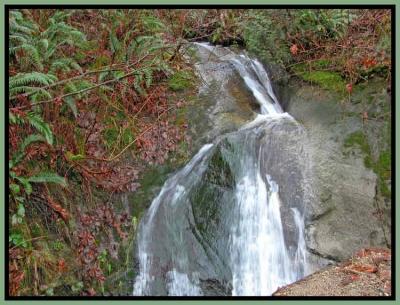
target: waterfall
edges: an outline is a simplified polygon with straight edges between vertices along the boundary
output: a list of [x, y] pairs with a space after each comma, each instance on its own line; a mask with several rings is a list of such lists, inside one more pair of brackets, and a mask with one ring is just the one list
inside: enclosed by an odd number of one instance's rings
[[[302, 133], [302, 128], [289, 114], [284, 113], [272, 88], [270, 78], [260, 62], [250, 58], [245, 54], [236, 54], [228, 49], [197, 42], [198, 47], [218, 57], [218, 61], [227, 62], [233, 66], [260, 106], [260, 111], [252, 122], [248, 123], [236, 132], [221, 136], [211, 144], [204, 145], [186, 166], [168, 179], [158, 195], [153, 201], [139, 228], [138, 244], [139, 273], [135, 279], [133, 295], [162, 295], [199, 296], [216, 291], [220, 294], [229, 293], [235, 296], [269, 296], [281, 286], [294, 282], [307, 274], [307, 255], [304, 237], [304, 203], [306, 196], [302, 190], [304, 175], [299, 137]], [[217, 163], [222, 169], [213, 170]], [[288, 194], [286, 190], [293, 190], [293, 194]], [[283, 188], [277, 183], [282, 180]], [[288, 172], [283, 171], [286, 165]]]

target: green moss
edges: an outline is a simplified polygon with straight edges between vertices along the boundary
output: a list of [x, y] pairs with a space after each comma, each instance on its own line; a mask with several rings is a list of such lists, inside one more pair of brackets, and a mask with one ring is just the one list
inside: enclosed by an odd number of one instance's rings
[[367, 139], [365, 135], [362, 131], [358, 131], [351, 134], [345, 139], [344, 144], [344, 148], [359, 148], [363, 152], [364, 156], [364, 163], [366, 167], [373, 170], [376, 174], [378, 178], [378, 183], [379, 189], [382, 195], [386, 197], [391, 197], [391, 192], [385, 180], [389, 180], [391, 177], [391, 154], [389, 150], [382, 152], [377, 160], [375, 161], [372, 156], [370, 146]]
[[175, 91], [179, 91], [183, 90], [192, 86], [193, 82], [193, 76], [191, 72], [187, 71], [180, 71], [173, 74], [173, 75], [168, 81], [168, 85], [171, 90]]
[[345, 140], [343, 145], [347, 148], [351, 147], [358, 146], [364, 154], [369, 155], [370, 155], [370, 148], [367, 139], [365, 135], [362, 131], [356, 131], [348, 136]]
[[177, 111], [175, 123], [176, 126], [181, 126], [185, 124], [187, 120], [187, 114], [188, 110], [187, 107], [181, 107], [183, 108], [179, 108]]
[[322, 59], [318, 60], [311, 62], [311, 67], [314, 69], [326, 69], [330, 67], [332, 63], [330, 60], [325, 59]]
[[316, 84], [322, 88], [339, 92], [344, 92], [345, 84], [344, 80], [341, 77], [338, 73], [325, 71], [312, 71], [310, 72], [303, 72], [300, 76], [305, 80]]
[[166, 180], [168, 175], [173, 169], [167, 164], [163, 165], [148, 167], [143, 174], [141, 179], [139, 179], [140, 188], [135, 192], [129, 195], [129, 202], [131, 202], [133, 207], [134, 207], [132, 216], [139, 220], [145, 211], [149, 206], [153, 198], [157, 195], [157, 191], [161, 188], [163, 184]]
[[386, 183], [386, 179], [387, 180], [391, 178], [391, 155], [390, 151], [385, 151], [380, 154], [380, 155], [377, 162], [374, 165], [374, 171], [378, 174], [379, 178], [379, 182], [380, 190], [384, 196], [389, 197], [390, 197], [391, 193], [391, 192]]
[[232, 188], [235, 182], [234, 177], [228, 162], [224, 158], [220, 149], [216, 150], [209, 163], [209, 169], [205, 176], [205, 180], [211, 183], [219, 186], [224, 187]]
[[325, 59], [320, 59], [322, 60], [313, 61], [306, 63], [297, 64], [292, 67], [292, 69], [298, 77], [306, 81], [316, 84], [322, 88], [329, 90], [332, 90], [337, 92], [344, 93], [346, 83], [339, 73], [332, 71], [327, 71], [332, 65], [332, 61]]

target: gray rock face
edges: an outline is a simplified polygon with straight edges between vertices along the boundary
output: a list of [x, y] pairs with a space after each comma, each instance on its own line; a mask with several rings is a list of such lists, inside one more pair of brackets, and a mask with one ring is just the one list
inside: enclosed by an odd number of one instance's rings
[[363, 247], [376, 246], [388, 246], [390, 227], [390, 214], [387, 210], [382, 220], [379, 216], [377, 206], [379, 198], [377, 194], [377, 175], [370, 169], [365, 167], [364, 162], [365, 155], [357, 148], [353, 149], [351, 155], [344, 150], [345, 139], [353, 132], [363, 130], [363, 123], [360, 117], [345, 117], [336, 96], [329, 96], [326, 92], [314, 87], [301, 85], [295, 86], [294, 91], [288, 103], [287, 111], [295, 118], [305, 126], [310, 138], [309, 150], [312, 163], [313, 180], [312, 184], [316, 200], [312, 201], [312, 205], [307, 210], [306, 236], [307, 246], [310, 251], [318, 256], [335, 260], [342, 260], [348, 258], [357, 250]]
[[[237, 248], [233, 242], [232, 230], [236, 231], [241, 229], [238, 224], [244, 216], [253, 217], [253, 214], [243, 215], [238, 196], [238, 189], [244, 179], [249, 179], [256, 184], [254, 177], [259, 176], [263, 181], [260, 186], [269, 185], [268, 177], [272, 177], [279, 187], [280, 213], [282, 218], [283, 242], [288, 253], [287, 261], [282, 261], [280, 267], [290, 273], [290, 280], [294, 281], [305, 275], [304, 265], [297, 263], [296, 256], [298, 252], [299, 230], [295, 222], [293, 208], [302, 214], [309, 203], [308, 172], [305, 168], [303, 144], [305, 134], [301, 126], [288, 116], [283, 115], [275, 119], [264, 121], [254, 126], [235, 132], [230, 133], [218, 139], [214, 145], [206, 151], [198, 153], [187, 166], [169, 179], [158, 196], [154, 201], [145, 220], [142, 224], [139, 247], [143, 247], [141, 254], [142, 264], [144, 272], [137, 278], [135, 293], [149, 295], [162, 295], [174, 293], [189, 295], [231, 295], [235, 284], [233, 280], [235, 271], [246, 249]], [[260, 190], [256, 188], [244, 191], [253, 196]], [[239, 262], [236, 261], [233, 252], [239, 254]], [[178, 278], [185, 282], [179, 286]], [[257, 224], [258, 219], [256, 216], [253, 220]], [[268, 192], [273, 192], [270, 185]], [[265, 217], [264, 222], [271, 221]], [[272, 243], [270, 247], [278, 246]]]
[[[274, 193], [270, 178], [278, 185], [279, 210], [284, 240], [276, 256], [287, 250], [287, 256], [274, 265], [289, 266], [290, 271], [295, 270], [295, 276], [287, 276], [292, 282], [332, 260], [344, 260], [360, 248], [374, 246], [387, 246], [390, 230], [390, 203], [379, 194], [379, 180], [374, 171], [365, 166], [365, 153], [357, 147], [346, 148], [344, 144], [349, 135], [361, 130], [374, 140], [380, 135], [374, 133], [381, 125], [373, 123], [365, 127], [360, 117], [344, 115], [340, 99], [333, 94], [305, 84], [288, 83], [294, 87], [277, 88], [283, 107], [295, 120], [286, 115], [280, 114], [280, 118], [247, 124], [255, 118], [257, 109], [253, 94], [245, 86], [239, 75], [229, 63], [219, 61], [217, 57], [200, 51], [201, 73], [205, 86], [201, 87], [199, 100], [189, 114], [193, 135], [199, 148], [205, 143], [214, 143], [204, 151], [197, 154], [189, 164], [168, 179], [159, 195], [155, 198], [146, 218], [141, 224], [139, 246], [141, 272], [136, 279], [134, 293], [138, 295], [231, 295], [235, 289], [235, 272], [238, 262], [243, 262], [244, 247], [236, 247], [232, 240], [233, 233], [241, 229], [237, 224], [250, 214], [240, 213], [238, 193], [257, 194], [257, 183], [267, 187], [269, 193]], [[301, 228], [296, 224], [294, 209], [306, 219], [306, 245], [309, 252], [309, 270], [305, 270], [297, 260]], [[260, 255], [258, 266], [247, 273], [252, 276], [261, 270], [257, 267], [265, 263], [265, 255]], [[372, 141], [371, 153], [379, 154], [380, 141]], [[246, 186], [243, 182], [248, 171], [251, 183]], [[276, 246], [277, 242], [272, 237], [269, 244]], [[269, 232], [276, 233], [273, 228], [268, 227]], [[384, 206], [383, 217], [378, 216], [382, 210]], [[262, 202], [255, 195], [255, 202]], [[257, 182], [258, 173], [262, 182]]]

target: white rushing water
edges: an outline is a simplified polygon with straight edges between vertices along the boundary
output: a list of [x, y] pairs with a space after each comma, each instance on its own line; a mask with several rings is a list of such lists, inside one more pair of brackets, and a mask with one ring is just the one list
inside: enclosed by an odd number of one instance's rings
[[[149, 287], [155, 279], [154, 275], [151, 274], [150, 269], [152, 262], [152, 254], [149, 246], [152, 240], [152, 232], [153, 220], [160, 204], [166, 203], [162, 201], [164, 194], [172, 190], [174, 192], [171, 200], [168, 204], [173, 205], [177, 202], [184, 191], [183, 187], [179, 185], [179, 178], [183, 177], [192, 171], [193, 167], [199, 163], [205, 155], [211, 148], [214, 144], [205, 144], [191, 160], [188, 164], [175, 175], [169, 178], [165, 183], [158, 196], [153, 201], [142, 223], [141, 232], [138, 243], [138, 255], [140, 267], [139, 275], [136, 277], [134, 285], [133, 295], [150, 295]], [[183, 275], [176, 270], [172, 270], [167, 274], [170, 281], [169, 286], [169, 295], [200, 295], [199, 288], [195, 288], [194, 284], [191, 284], [187, 276]]]
[[[270, 295], [280, 287], [295, 281], [304, 275], [307, 269], [306, 248], [304, 237], [304, 223], [303, 216], [297, 208], [291, 208], [293, 219], [297, 234], [297, 249], [292, 253], [287, 249], [282, 222], [280, 193], [279, 186], [269, 174], [261, 174], [264, 172], [268, 173], [268, 168], [261, 170], [262, 162], [248, 158], [242, 155], [240, 175], [236, 177], [235, 194], [235, 202], [239, 217], [233, 221], [230, 234], [230, 267], [232, 275], [232, 296], [265, 296]], [[212, 144], [206, 144], [183, 169], [167, 180], [159, 194], [153, 201], [142, 224], [138, 245], [139, 268], [140, 272], [134, 283], [134, 295], [151, 295], [149, 288], [156, 278], [149, 269], [152, 263], [152, 254], [149, 245], [152, 239], [153, 218], [160, 206], [166, 204], [173, 208], [185, 195], [187, 190], [180, 183], [180, 179], [184, 179], [201, 161], [211, 149]], [[251, 122], [241, 128], [248, 129], [254, 128], [266, 121], [290, 117], [287, 113], [284, 113], [273, 91], [270, 78], [260, 62], [250, 58], [245, 54], [238, 55], [225, 48], [212, 46], [205, 43], [196, 43], [216, 56], [222, 61], [229, 61], [235, 68], [259, 104], [261, 113]], [[183, 273], [179, 270], [172, 268], [166, 274], [168, 295], [202, 295], [197, 275]], [[162, 202], [167, 192], [173, 192], [172, 196], [168, 197], [168, 202]], [[182, 266], [183, 262], [178, 262], [177, 266]]]
[[237, 225], [233, 225], [232, 242], [232, 250], [233, 258], [232, 262], [233, 276], [233, 296], [271, 295], [278, 287], [296, 280], [296, 271], [291, 268], [291, 261], [285, 245], [280, 210], [279, 187], [268, 174], [267, 178], [268, 187], [258, 172], [255, 166], [239, 183], [236, 190], [237, 201], [240, 209], [240, 218]]

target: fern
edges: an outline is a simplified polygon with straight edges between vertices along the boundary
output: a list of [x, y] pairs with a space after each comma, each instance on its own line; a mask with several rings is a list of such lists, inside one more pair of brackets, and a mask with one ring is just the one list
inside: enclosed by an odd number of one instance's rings
[[9, 55], [15, 55], [17, 52], [22, 51], [22, 56], [18, 56], [20, 57], [19, 61], [22, 58], [29, 58], [29, 62], [39, 69], [39, 70], [43, 70], [43, 65], [41, 61], [40, 54], [39, 56], [40, 53], [36, 47], [31, 44], [27, 43], [23, 43], [23, 44], [9, 48]]
[[28, 196], [32, 193], [32, 187], [31, 183], [55, 183], [60, 185], [67, 188], [67, 184], [66, 179], [62, 177], [55, 173], [49, 172], [41, 172], [33, 176], [27, 177], [22, 177], [18, 176], [12, 171], [10, 171], [10, 176], [14, 179], [20, 182], [20, 183], [24, 188], [25, 191]]
[[145, 31], [147, 31], [151, 33], [154, 33], [159, 32], [166, 28], [166, 27], [159, 19], [154, 16], [150, 15], [146, 16], [144, 16], [142, 17], [142, 21], [144, 25]]
[[49, 40], [45, 38], [43, 39], [42, 39], [37, 43], [37, 47], [40, 51], [44, 53], [48, 50], [49, 46]]
[[151, 69], [145, 69], [143, 74], [144, 74], [146, 88], [149, 88], [151, 86], [153, 79], [153, 70]]
[[74, 59], [70, 58], [61, 58], [63, 59], [59, 59], [52, 62], [49, 72], [53, 74], [58, 71], [68, 72], [72, 70], [76, 70], [80, 72], [82, 72], [82, 68], [80, 66]]
[[24, 121], [20, 116], [9, 111], [9, 123], [12, 124], [16, 124], [21, 125]]
[[12, 46], [14, 43], [25, 44], [29, 41], [28, 40], [25, 36], [26, 35], [21, 35], [20, 33], [17, 33], [9, 35], [9, 41]]
[[47, 172], [42, 172], [38, 174], [27, 178], [28, 182], [33, 183], [55, 183], [63, 186], [64, 187], [68, 186], [67, 185], [66, 179], [62, 177], [55, 173]]
[[9, 79], [9, 86], [10, 90], [17, 87], [25, 86], [35, 84], [41, 86], [45, 86], [49, 85], [53, 83], [57, 80], [57, 77], [51, 74], [46, 74], [38, 72], [31, 72], [29, 73], [19, 73]]
[[41, 141], [45, 142], [46, 140], [42, 135], [38, 134], [33, 134], [28, 136], [24, 139], [24, 140], [20, 145], [18, 151], [14, 154], [12, 159], [9, 163], [9, 169], [11, 169], [21, 161], [25, 155], [25, 149], [32, 143]]
[[114, 31], [110, 31], [109, 34], [110, 38], [109, 42], [111, 51], [114, 53], [117, 53], [121, 48], [121, 43], [116, 36], [115, 32]]
[[53, 134], [48, 123], [44, 122], [42, 118], [41, 118], [39, 114], [33, 112], [29, 112], [27, 115], [28, 123], [32, 126], [44, 136], [47, 142], [51, 145], [53, 144]]
[[[32, 187], [30, 183], [27, 178], [18, 176], [14, 176], [13, 178], [19, 181], [24, 188], [25, 191], [27, 195], [30, 195], [32, 192]], [[11, 173], [10, 171], [10, 176], [12, 176], [14, 175], [11, 175], [12, 171]]]
[[[22, 70], [29, 71], [32, 66], [41, 71], [44, 65], [52, 66], [54, 58], [61, 46], [65, 44], [78, 48], [86, 42], [85, 34], [74, 27], [67, 24], [63, 21], [72, 14], [72, 11], [65, 12], [63, 11], [56, 11], [53, 16], [49, 19], [49, 25], [47, 29], [39, 34], [39, 26], [23, 16], [22, 12], [16, 11], [11, 11], [9, 20], [10, 32], [9, 39], [10, 43], [9, 48], [9, 56], [21, 64]], [[53, 66], [52, 71], [56, 71], [61, 65], [62, 71], [70, 71], [70, 69], [76, 69], [81, 70], [78, 64], [70, 59], [68, 64], [64, 65], [58, 60]]]
[[35, 93], [31, 94], [30, 98], [33, 105], [42, 101], [52, 99], [52, 96], [50, 92], [41, 88], [35, 88], [34, 92]]

